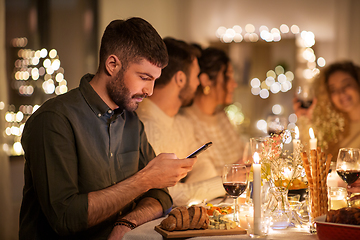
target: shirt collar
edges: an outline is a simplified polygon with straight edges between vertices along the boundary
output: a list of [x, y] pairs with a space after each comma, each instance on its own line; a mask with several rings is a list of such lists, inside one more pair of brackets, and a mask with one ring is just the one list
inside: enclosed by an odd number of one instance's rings
[[106, 115], [107, 116], [112, 116], [113, 114], [118, 115], [123, 114], [124, 110], [117, 109], [113, 110], [105, 103], [92, 87], [90, 84], [90, 82], [94, 76], [93, 74], [87, 74], [82, 77], [79, 88], [84, 98], [94, 113], [99, 117]]

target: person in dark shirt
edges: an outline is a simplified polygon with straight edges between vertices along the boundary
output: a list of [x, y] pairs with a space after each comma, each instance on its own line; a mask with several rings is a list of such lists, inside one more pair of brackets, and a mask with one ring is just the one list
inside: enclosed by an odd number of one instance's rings
[[20, 217], [19, 239], [121, 239], [124, 234], [137, 226], [166, 214], [171, 210], [172, 200], [166, 187], [173, 186], [191, 170], [196, 159], [179, 159], [173, 153], [162, 153], [156, 156], [146, 137], [143, 125], [134, 111], [143, 98], [152, 95], [154, 82], [160, 75], [168, 60], [166, 46], [154, 28], [142, 18], [131, 18], [127, 20], [114, 20], [107, 27], [101, 40], [99, 69], [95, 75], [87, 74], [81, 79], [80, 86], [61, 96], [48, 100], [27, 120], [22, 137], [22, 143], [25, 154], [25, 182]]

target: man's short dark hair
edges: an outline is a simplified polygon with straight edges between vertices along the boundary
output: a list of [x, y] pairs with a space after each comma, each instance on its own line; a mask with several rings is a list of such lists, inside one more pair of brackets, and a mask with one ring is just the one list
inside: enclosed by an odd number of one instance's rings
[[163, 68], [168, 64], [168, 56], [165, 44], [160, 36], [150, 23], [141, 18], [134, 17], [126, 20], [113, 20], [106, 28], [102, 37], [100, 49], [100, 67], [104, 66], [106, 59], [112, 54], [116, 55], [121, 62], [123, 69], [126, 69], [129, 63], [137, 62], [144, 59], [157, 66]]
[[155, 82], [155, 87], [159, 87], [164, 86], [169, 83], [174, 74], [179, 71], [183, 71], [188, 77], [190, 67], [194, 60], [196, 58], [200, 56], [200, 52], [198, 49], [183, 41], [174, 39], [175, 38], [165, 37], [164, 40], [168, 52], [169, 58], [169, 62], [167, 66], [163, 69], [161, 75]]

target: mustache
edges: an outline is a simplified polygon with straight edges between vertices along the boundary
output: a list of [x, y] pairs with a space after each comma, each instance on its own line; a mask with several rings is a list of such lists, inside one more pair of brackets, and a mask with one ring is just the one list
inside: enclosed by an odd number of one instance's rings
[[148, 94], [146, 93], [142, 94], [137, 94], [132, 97], [133, 98], [147, 98], [148, 96]]

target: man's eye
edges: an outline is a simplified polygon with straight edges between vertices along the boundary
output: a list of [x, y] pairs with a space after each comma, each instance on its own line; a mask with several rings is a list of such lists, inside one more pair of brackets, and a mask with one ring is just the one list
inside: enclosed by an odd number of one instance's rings
[[148, 77], [140, 76], [141, 79], [146, 81], [151, 79]]

